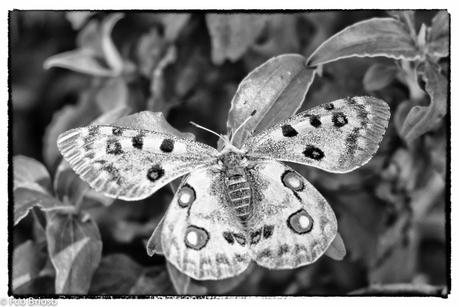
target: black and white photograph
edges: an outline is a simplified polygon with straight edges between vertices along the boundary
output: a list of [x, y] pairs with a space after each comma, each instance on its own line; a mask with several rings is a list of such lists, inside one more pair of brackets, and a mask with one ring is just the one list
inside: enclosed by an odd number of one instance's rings
[[163, 298], [302, 297], [307, 305], [309, 296], [433, 297], [442, 302], [451, 294], [451, 177], [450, 18], [450, 10], [438, 9], [279, 10], [44, 10], [12, 9], [8, 11], [8, 216], [0, 222], [9, 228], [3, 253], [8, 254], [8, 293], [2, 293], [1, 306], [16, 306], [29, 297], [28, 304], [52, 306], [60, 298]]

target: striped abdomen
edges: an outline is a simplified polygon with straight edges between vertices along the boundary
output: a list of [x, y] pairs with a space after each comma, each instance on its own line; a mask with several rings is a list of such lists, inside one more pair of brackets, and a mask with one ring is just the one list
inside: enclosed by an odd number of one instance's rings
[[246, 175], [238, 174], [225, 178], [226, 185], [231, 204], [235, 214], [239, 219], [244, 226], [245, 226], [252, 213], [252, 204], [251, 189], [250, 185], [245, 176]]

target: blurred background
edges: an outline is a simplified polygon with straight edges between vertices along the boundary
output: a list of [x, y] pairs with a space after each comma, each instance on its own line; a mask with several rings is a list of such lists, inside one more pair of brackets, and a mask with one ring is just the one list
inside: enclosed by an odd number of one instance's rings
[[[307, 57], [326, 39], [355, 22], [375, 17], [389, 17], [387, 11], [317, 11], [268, 15], [256, 14], [240, 24], [232, 38], [234, 49], [225, 49], [219, 29], [207, 12], [180, 13], [128, 12], [123, 14], [106, 12], [11, 11], [9, 23], [9, 64], [11, 121], [13, 154], [30, 157], [44, 165], [53, 179], [61, 159], [56, 146], [57, 135], [70, 128], [87, 125], [103, 113], [125, 106], [132, 113], [146, 110], [163, 113], [168, 122], [179, 131], [195, 133], [197, 140], [216, 147], [217, 138], [188, 124], [193, 121], [222, 134], [226, 132], [226, 122], [231, 100], [239, 83], [250, 71], [270, 58], [283, 53], [298, 53]], [[324, 196], [335, 211], [347, 254], [341, 262], [324, 256], [314, 264], [294, 270], [272, 271], [254, 266], [239, 279], [224, 283], [194, 283], [211, 294], [248, 295], [345, 295], [351, 293], [401, 293], [415, 290], [425, 294], [441, 294], [447, 284], [449, 244], [445, 230], [447, 155], [448, 132], [446, 119], [408, 145], [398, 129], [408, 107], [419, 104], [427, 106], [429, 99], [424, 93], [422, 81], [418, 93], [394, 73], [381, 73], [385, 80], [374, 78], [374, 71], [393, 71], [401, 66], [391, 59], [379, 57], [346, 59], [324, 65], [320, 75], [314, 81], [300, 110], [347, 96], [372, 95], [383, 99], [391, 105], [392, 118], [377, 155], [365, 166], [349, 174], [331, 174], [307, 167], [294, 165]], [[133, 203], [117, 200], [107, 205], [92, 205], [85, 209], [99, 229], [102, 246], [102, 259], [90, 282], [89, 294], [175, 294], [163, 256], [147, 256], [145, 245], [173, 197], [171, 189], [165, 187], [147, 199]], [[34, 251], [41, 255], [46, 272], [27, 282], [13, 288], [14, 293], [37, 294], [55, 294], [55, 274], [47, 256], [48, 250], [36, 225], [41, 213], [27, 216], [12, 229], [13, 247], [17, 248], [30, 240], [44, 243]], [[416, 11], [415, 27], [430, 23], [437, 11]], [[439, 60], [444, 75], [448, 76], [449, 58]], [[129, 271], [142, 275], [144, 280], [139, 282]], [[21, 255], [15, 251], [14, 259], [20, 263]]]

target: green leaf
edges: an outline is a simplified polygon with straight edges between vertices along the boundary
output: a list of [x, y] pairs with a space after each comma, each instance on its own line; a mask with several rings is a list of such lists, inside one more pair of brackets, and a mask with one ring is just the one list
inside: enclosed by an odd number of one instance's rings
[[262, 31], [270, 15], [248, 14], [207, 14], [206, 17], [207, 26], [210, 32], [212, 47], [212, 60], [216, 65], [221, 64], [227, 59], [233, 62], [237, 60], [250, 48]]
[[37, 206], [44, 210], [50, 210], [60, 205], [59, 201], [54, 198], [50, 193], [50, 177], [48, 172], [44, 166], [39, 162], [29, 157], [19, 155], [13, 157], [14, 183], [14, 225], [18, 224], [29, 212], [32, 208]]
[[46, 231], [49, 255], [56, 272], [55, 289], [57, 294], [87, 294], [93, 274], [100, 262], [102, 250], [102, 243], [97, 225], [90, 219], [83, 220], [79, 216], [60, 214], [57, 213], [49, 215]]
[[171, 134], [182, 138], [186, 138], [194, 140], [195, 136], [191, 133], [187, 132], [183, 133], [179, 131], [170, 125], [164, 117], [164, 115], [160, 112], [156, 112], [144, 111], [123, 117], [116, 121], [111, 124], [120, 127], [124, 127], [136, 129], [141, 129], [153, 131], [161, 133]]
[[395, 78], [398, 72], [398, 68], [393, 65], [389, 65], [377, 63], [371, 66], [366, 72], [364, 76], [363, 83], [364, 87], [366, 91], [373, 91], [380, 90], [384, 88], [390, 84]]
[[447, 88], [448, 84], [446, 78], [441, 73], [438, 66], [428, 61], [421, 65], [418, 70], [426, 84], [425, 88], [430, 98], [430, 104], [427, 106], [415, 106], [409, 111], [400, 131], [402, 137], [406, 140], [408, 144], [412, 143], [415, 139], [427, 132], [436, 128], [446, 114], [447, 108]]
[[420, 53], [416, 46], [414, 41], [401, 22], [392, 18], [371, 18], [354, 24], [337, 33], [321, 44], [309, 58], [307, 62], [311, 66], [315, 66], [350, 57], [373, 57], [382, 56], [395, 59], [415, 60], [421, 57]]
[[325, 253], [327, 256], [335, 260], [342, 260], [346, 255], [346, 249], [342, 238], [340, 234], [338, 233], [337, 233], [335, 238]]
[[12, 281], [12, 289], [15, 294], [34, 294], [29, 292], [38, 285], [34, 284], [41, 281], [41, 279], [48, 277], [52, 277], [52, 271], [46, 270], [47, 258], [46, 250], [45, 246], [41, 244], [37, 244], [30, 240], [28, 240], [14, 249], [13, 256], [13, 261], [12, 268], [13, 272]]
[[89, 293], [100, 295], [170, 295], [174, 294], [174, 290], [165, 267], [143, 267], [124, 254], [112, 254], [103, 258], [93, 277]]
[[296, 112], [302, 104], [305, 96], [311, 84], [314, 79], [315, 71], [306, 67], [304, 57], [296, 54], [286, 54], [280, 56], [274, 57], [258, 67], [243, 79], [239, 86], [233, 99], [232, 100], [227, 122], [228, 134], [233, 135], [236, 129], [256, 110], [254, 115], [240, 131], [234, 137], [233, 145], [240, 146], [246, 138], [253, 132], [257, 132], [269, 127], [280, 121], [285, 120]]
[[432, 56], [441, 57], [445, 57], [449, 55], [449, 51], [450, 21], [450, 16], [447, 11], [440, 11], [432, 20], [432, 27], [428, 30], [427, 39], [427, 52]]

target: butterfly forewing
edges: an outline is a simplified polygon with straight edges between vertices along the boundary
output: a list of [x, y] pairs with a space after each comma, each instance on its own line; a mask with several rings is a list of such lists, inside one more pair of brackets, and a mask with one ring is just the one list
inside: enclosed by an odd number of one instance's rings
[[327, 250], [337, 233], [337, 221], [331, 208], [324, 198], [307, 180], [294, 170], [279, 162], [266, 160], [259, 163], [252, 172], [258, 186], [262, 187], [254, 201], [254, 215], [251, 221], [248, 231], [250, 239], [250, 251], [252, 259], [262, 266], [272, 269], [290, 269], [309, 264], [315, 261]]
[[111, 126], [91, 126], [69, 130], [58, 136], [58, 148], [71, 167], [93, 188], [109, 196], [129, 200], [137, 200], [147, 197], [169, 182], [193, 170], [208, 166], [216, 162], [217, 151], [211, 147], [186, 139], [180, 138], [170, 135], [144, 130], [133, 129]]
[[390, 115], [389, 107], [384, 101], [371, 97], [354, 97], [334, 101], [330, 103], [323, 104], [298, 114], [279, 124], [247, 140], [243, 148], [248, 150], [248, 156], [271, 158], [278, 160], [294, 162], [317, 167], [330, 172], [343, 173], [351, 171], [367, 163], [377, 149], [387, 126]]
[[168, 261], [184, 273], [196, 279], [223, 279], [238, 275], [248, 268], [250, 261], [246, 233], [242, 226], [230, 210], [224, 186], [224, 179], [221, 173], [211, 168], [194, 171], [184, 179], [169, 207], [164, 219], [161, 234], [161, 243], [164, 254]]

